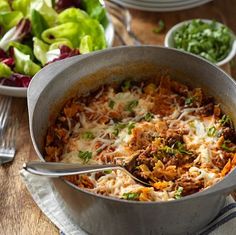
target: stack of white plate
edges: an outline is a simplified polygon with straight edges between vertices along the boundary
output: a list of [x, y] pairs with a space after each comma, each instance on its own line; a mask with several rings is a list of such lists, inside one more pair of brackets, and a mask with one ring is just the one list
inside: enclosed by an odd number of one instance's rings
[[156, 11], [160, 12], [165, 11], [174, 11], [192, 8], [206, 3], [211, 1], [213, 0], [113, 0], [113, 1], [122, 5], [126, 7], [134, 8], [136, 9], [150, 11]]

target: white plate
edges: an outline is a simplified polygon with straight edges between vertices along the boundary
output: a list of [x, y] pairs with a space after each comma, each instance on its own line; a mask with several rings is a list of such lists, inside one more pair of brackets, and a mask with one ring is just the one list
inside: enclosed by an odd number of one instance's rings
[[[4, 95], [16, 97], [27, 97], [27, 88], [15, 87], [0, 85], [0, 95]], [[114, 38], [114, 27], [110, 19], [110, 17], [108, 14], [109, 23], [106, 29], [105, 30], [105, 35], [108, 47], [112, 47], [113, 42]]]
[[[149, 5], [154, 5], [158, 7], [158, 6], [169, 7], [167, 6], [173, 7], [178, 6], [180, 4], [189, 4], [189, 5], [193, 3], [191, 2], [195, 2], [197, 1], [195, 0], [184, 0], [172, 1], [174, 0], [170, 1], [160, 1], [156, 2], [158, 1], [149, 0], [145, 1], [146, 0], [119, 0], [120, 2], [124, 1], [125, 2], [131, 2], [135, 5], [139, 5], [140, 4], [148, 6]], [[199, 2], [203, 1], [201, 0], [196, 0]]]
[[143, 2], [145, 1], [129, 0], [119, 0], [119, 1], [127, 3], [138, 6], [148, 7], [161, 8], [175, 8], [181, 6], [186, 6], [186, 5], [190, 6], [196, 3], [200, 3], [204, 0], [185, 0], [174, 2], [159, 2], [147, 1]]
[[140, 10], [158, 12], [174, 11], [187, 9], [191, 8], [196, 7], [209, 2], [213, 0], [203, 0], [181, 1], [175, 2], [169, 3], [171, 2], [166, 3], [162, 2], [152, 2], [129, 0], [113, 0], [113, 1], [122, 5], [126, 7], [132, 8]]

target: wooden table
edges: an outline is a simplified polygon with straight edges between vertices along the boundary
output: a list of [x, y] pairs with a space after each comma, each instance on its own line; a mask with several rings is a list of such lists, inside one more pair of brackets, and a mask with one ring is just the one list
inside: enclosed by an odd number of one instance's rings
[[[14, 98], [13, 105], [14, 114], [18, 117], [19, 123], [19, 128], [17, 132], [17, 153], [14, 162], [5, 165], [0, 167], [0, 235], [58, 235], [58, 230], [39, 209], [32, 199], [20, 178], [19, 172], [24, 162], [37, 159], [37, 157], [31, 142], [29, 132], [27, 106], [26, 99], [22, 98]], [[165, 13], [143, 12], [135, 10], [130, 10], [133, 17], [133, 30], [144, 44], [148, 44], [163, 45], [163, 41], [166, 31], [175, 24], [181, 21], [193, 18], [205, 18], [214, 19], [226, 23], [236, 34], [236, 28], [235, 11], [236, 0], [216, 0], [203, 6], [188, 10], [182, 11]], [[153, 29], [157, 26], [159, 20], [163, 20], [165, 23], [165, 29], [162, 33], [158, 34], [153, 33]], [[227, 64], [224, 68], [227, 72], [232, 74], [233, 77], [236, 78], [236, 66], [231, 63], [231, 66]], [[234, 57], [234, 62], [236, 62]]]

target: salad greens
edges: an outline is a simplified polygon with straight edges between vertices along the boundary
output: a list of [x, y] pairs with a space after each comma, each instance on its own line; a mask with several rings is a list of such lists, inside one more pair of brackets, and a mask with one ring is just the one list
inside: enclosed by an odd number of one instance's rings
[[106, 12], [99, 0], [0, 0], [0, 84], [4, 85], [19, 86], [28, 86], [30, 79], [44, 66], [51, 62], [80, 54], [88, 53], [92, 51], [103, 49], [107, 47], [104, 31], [104, 27], [108, 21], [106, 16]]
[[33, 62], [30, 58], [30, 56], [23, 53], [16, 48], [14, 48], [14, 52], [15, 66], [15, 71], [21, 74], [26, 74], [30, 76], [32, 76], [38, 72], [41, 68], [40, 66]]
[[11, 11], [11, 8], [7, 0], [1, 0], [0, 3], [0, 12], [6, 12]]
[[210, 23], [197, 19], [198, 20], [193, 20], [188, 23], [184, 24], [180, 29], [175, 32], [173, 40], [174, 40], [174, 48], [180, 49], [196, 54], [210, 61], [215, 63], [220, 61], [225, 58], [228, 54], [231, 48], [232, 44], [232, 38], [229, 30], [226, 26], [219, 24], [214, 21]]
[[49, 45], [43, 42], [43, 41], [36, 37], [34, 37], [33, 40], [33, 50], [34, 54], [38, 61], [40, 61], [42, 65], [45, 65], [47, 62], [47, 56], [46, 54], [49, 49]]
[[11, 70], [5, 63], [1, 62], [0, 63], [0, 76], [3, 77], [7, 77], [7, 78], [11, 76], [12, 72]]
[[23, 18], [23, 14], [19, 11], [4, 11], [0, 12], [0, 25], [2, 25], [6, 31], [7, 30], [8, 30], [17, 25], [18, 22]]
[[84, 0], [83, 2], [82, 0], [82, 5], [85, 10], [89, 14], [91, 18], [95, 19], [102, 23], [104, 25], [106, 23], [107, 17], [106, 19], [106, 14], [105, 9], [101, 7], [100, 2], [96, 0]]
[[32, 27], [32, 31], [35, 36], [40, 39], [41, 39], [41, 35], [45, 29], [46, 30], [49, 27], [46, 21], [42, 15], [37, 10], [33, 9], [32, 12], [31, 17]]

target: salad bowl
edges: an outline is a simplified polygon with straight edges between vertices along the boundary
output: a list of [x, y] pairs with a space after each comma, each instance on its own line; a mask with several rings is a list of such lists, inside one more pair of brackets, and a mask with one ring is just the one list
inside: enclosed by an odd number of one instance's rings
[[28, 0], [30, 1], [17, 0], [11, 1], [3, 0], [0, 4], [0, 26], [3, 32], [0, 37], [0, 94], [5, 95], [19, 97], [26, 97], [28, 84], [33, 76], [43, 67], [50, 63], [75, 55], [88, 53], [92, 51], [104, 49], [112, 46], [114, 35], [114, 29], [110, 16], [102, 4], [98, 1], [85, 0], [81, 1], [68, 1], [62, 0], [58, 1], [44, 0]]

